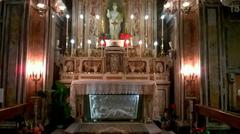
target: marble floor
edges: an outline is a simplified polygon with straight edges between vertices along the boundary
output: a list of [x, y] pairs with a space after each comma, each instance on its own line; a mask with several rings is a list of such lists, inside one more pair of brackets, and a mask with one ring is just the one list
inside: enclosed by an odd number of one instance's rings
[[65, 130], [62, 129], [58, 129], [51, 133], [54, 134], [79, 134], [83, 133], [85, 134], [87, 133], [92, 134], [97, 133], [95, 134], [108, 133], [112, 133], [127, 134], [131, 133], [132, 134], [170, 134], [174, 134], [174, 132], [162, 130], [158, 128], [155, 124], [151, 123], [147, 124], [141, 123], [82, 123], [76, 122], [72, 124]]

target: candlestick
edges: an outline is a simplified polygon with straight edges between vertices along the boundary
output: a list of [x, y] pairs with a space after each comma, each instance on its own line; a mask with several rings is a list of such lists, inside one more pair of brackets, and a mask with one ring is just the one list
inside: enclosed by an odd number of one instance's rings
[[105, 33], [104, 23], [103, 18], [101, 23], [102, 27], [102, 33]]
[[99, 30], [98, 23], [100, 22], [98, 22], [100, 18], [100, 16], [98, 15], [96, 15], [96, 28], [97, 26], [96, 33], [96, 44], [95, 48], [99, 47], [98, 46], [98, 40]]
[[83, 44], [83, 38], [84, 24], [84, 16], [85, 15], [81, 14], [78, 16], [80, 17], [79, 24], [79, 43], [78, 48], [79, 46], [78, 51], [78, 56], [82, 55], [83, 53], [82, 54], [83, 50], [82, 52]]
[[154, 42], [155, 52], [155, 59], [157, 56], [157, 48], [158, 42], [156, 41]]
[[128, 27], [127, 26], [129, 25], [127, 21], [125, 24], [126, 25], [125, 29], [125, 33], [128, 33]]
[[149, 38], [145, 37], [145, 46], [146, 50], [148, 46], [148, 39]]
[[77, 49], [81, 49], [81, 42], [82, 44], [81, 40], [82, 40], [80, 36], [79, 38], [79, 43], [77, 43]]
[[146, 19], [145, 24], [145, 41], [146, 43], [145, 47], [146, 49], [148, 45], [147, 44], [148, 44], [147, 40], [148, 41], [147, 39], [148, 35], [148, 20], [149, 16], [147, 15], [145, 15], [145, 21]]
[[139, 41], [140, 51], [140, 57], [141, 59], [142, 47], [142, 40]]
[[68, 13], [66, 16], [66, 37], [68, 37], [68, 26], [70, 15]]
[[56, 45], [57, 43], [56, 48], [59, 48], [60, 44], [60, 40], [57, 40], [57, 41]]
[[38, 89], [37, 87], [38, 83], [37, 85], [38, 81], [40, 81], [42, 77], [42, 72], [40, 71], [36, 71], [38, 72], [33, 72], [30, 74], [30, 78], [33, 82], [34, 80], [35, 88], [35, 93], [37, 96]]
[[82, 49], [83, 45], [81, 40], [80, 45], [80, 49]]
[[95, 48], [97, 49], [99, 44], [98, 43], [98, 37], [96, 37], [96, 43]]
[[161, 16], [162, 24], [162, 33], [161, 37], [162, 35], [161, 40], [161, 55], [164, 55], [164, 20], [165, 16], [163, 15]]
[[127, 58], [128, 56], [128, 50], [129, 40], [126, 40], [127, 48]]
[[[80, 20], [81, 18], [80, 23], [80, 27], [82, 30], [83, 32], [83, 27], [84, 29], [83, 25], [85, 25], [83, 23], [84, 15], [82, 14], [80, 14]], [[83, 47], [82, 40], [83, 35], [82, 37], [82, 33], [81, 31], [80, 34], [80, 49], [84, 48]]]
[[90, 57], [90, 50], [91, 40], [88, 40], [88, 57]]
[[36, 95], [37, 96], [32, 96], [31, 99], [33, 100], [34, 104], [34, 125], [37, 125], [38, 123], [38, 113], [39, 115], [38, 110], [38, 102], [41, 98], [40, 97]]
[[96, 15], [96, 28], [97, 26], [96, 36], [98, 36], [99, 29], [98, 25], [98, 21], [100, 18], [100, 16], [98, 15]]
[[104, 44], [104, 40], [102, 40], [100, 41], [101, 47], [101, 57], [103, 57], [103, 50]]
[[68, 56], [68, 48], [69, 50], [68, 45], [69, 40], [68, 33], [68, 26], [70, 15], [67, 14], [66, 17], [66, 48], [65, 52]]
[[74, 55], [74, 46], [75, 40], [73, 39], [72, 38], [70, 42], [71, 44], [71, 57], [75, 56]]
[[131, 19], [130, 31], [131, 33], [130, 42], [131, 48], [133, 44], [132, 37], [133, 39], [133, 23], [134, 15], [132, 13], [130, 17]]
[[162, 30], [161, 35], [163, 39], [164, 29], [164, 15], [161, 16], [162, 24]]
[[145, 25], [145, 35], [148, 36], [148, 20], [149, 16], [147, 15], [145, 15], [144, 19], [146, 20]]
[[133, 26], [133, 22], [134, 16], [132, 13], [130, 17], [131, 19], [131, 25], [130, 26], [131, 30], [130, 28], [131, 34], [132, 36], [133, 34], [133, 28], [132, 30]]
[[80, 43], [81, 44], [80, 40], [79, 43], [77, 45], [77, 49], [80, 49], [81, 47]]

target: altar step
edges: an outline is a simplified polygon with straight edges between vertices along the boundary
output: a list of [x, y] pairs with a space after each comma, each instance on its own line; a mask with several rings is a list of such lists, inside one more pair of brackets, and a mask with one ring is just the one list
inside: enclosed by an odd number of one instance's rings
[[98, 134], [105, 133], [103, 134], [112, 133], [127, 134], [125, 133], [132, 134], [148, 134], [146, 133], [153, 134], [175, 134], [172, 132], [168, 132], [160, 129], [154, 124], [133, 123], [132, 123], [82, 123], [76, 122], [72, 124], [65, 130], [59, 129], [55, 130], [52, 134], [84, 134]]

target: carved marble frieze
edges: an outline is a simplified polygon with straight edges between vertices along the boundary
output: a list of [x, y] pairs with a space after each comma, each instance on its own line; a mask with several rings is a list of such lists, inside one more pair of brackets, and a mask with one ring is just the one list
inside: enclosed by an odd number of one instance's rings
[[130, 60], [132, 61], [128, 61], [128, 72], [131, 73], [147, 73], [147, 61], [145, 60], [146, 61], [140, 60]]
[[[89, 72], [100, 73], [101, 72], [102, 60], [85, 60], [81, 63], [83, 64], [82, 66], [83, 68], [82, 67], [82, 72]], [[79, 68], [80, 70], [80, 67]]]
[[63, 61], [63, 66], [62, 71], [68, 73], [73, 73], [75, 70], [75, 59], [72, 58], [68, 59], [68, 58]]
[[71, 57], [65, 55], [61, 63], [60, 70], [60, 80], [67, 80], [70, 82], [77, 79], [125, 79], [146, 80], [164, 80], [168, 81], [169, 69], [172, 65], [172, 61], [171, 57], [167, 56], [155, 57], [148, 55], [142, 55], [142, 57], [138, 55], [134, 47], [127, 48], [112, 46], [109, 47], [92, 49], [90, 49], [91, 54], [86, 54], [89, 56], [83, 56]]
[[139, 58], [125, 57], [122, 53], [110, 52], [103, 57], [64, 57], [62, 63], [60, 67], [60, 80], [65, 81], [70, 81], [80, 79], [124, 79], [147, 80], [149, 79], [154, 80], [162, 80], [169, 81], [169, 69], [171, 66], [171, 62], [169, 62], [169, 58], [167, 57], [153, 58], [149, 57], [143, 58]]
[[102, 59], [98, 58], [91, 59], [85, 58], [77, 58], [65, 57], [62, 64], [61, 73], [73, 74], [76, 73], [101, 73], [103, 69], [102, 66]]

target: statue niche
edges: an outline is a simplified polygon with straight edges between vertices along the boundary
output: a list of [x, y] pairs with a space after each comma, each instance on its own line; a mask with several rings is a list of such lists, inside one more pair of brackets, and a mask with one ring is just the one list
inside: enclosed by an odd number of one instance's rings
[[118, 10], [117, 11], [118, 7], [116, 3], [113, 3], [112, 8], [114, 10], [109, 10], [108, 8], [107, 13], [107, 17], [109, 20], [109, 26], [110, 34], [112, 39], [118, 39], [119, 37], [119, 36], [121, 29], [121, 25], [123, 21], [123, 16]]

